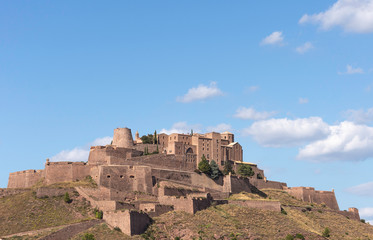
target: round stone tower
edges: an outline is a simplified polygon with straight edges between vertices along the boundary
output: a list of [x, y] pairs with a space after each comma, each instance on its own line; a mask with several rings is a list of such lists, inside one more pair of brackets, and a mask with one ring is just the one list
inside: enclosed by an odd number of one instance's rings
[[114, 131], [113, 141], [112, 145], [114, 145], [118, 147], [127, 148], [133, 148], [134, 144], [132, 136], [131, 129], [127, 128], [115, 128]]

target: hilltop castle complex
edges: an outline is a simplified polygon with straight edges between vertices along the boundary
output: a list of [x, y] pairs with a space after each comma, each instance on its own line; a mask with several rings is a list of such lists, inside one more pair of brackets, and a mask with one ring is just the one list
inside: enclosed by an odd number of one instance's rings
[[[213, 201], [219, 204], [227, 203], [229, 195], [243, 191], [256, 193], [265, 188], [278, 189], [286, 191], [294, 197], [307, 202], [324, 204], [334, 210], [339, 211], [338, 204], [333, 191], [317, 191], [313, 188], [303, 187], [288, 188], [286, 183], [267, 180], [262, 169], [258, 168], [256, 164], [244, 162], [242, 146], [234, 138], [234, 134], [227, 132], [222, 133], [190, 134], [159, 134], [156, 138], [156, 144], [144, 144], [137, 133], [134, 141], [130, 128], [116, 128], [114, 132], [112, 144], [104, 146], [91, 146], [88, 162], [51, 162], [47, 159], [44, 170], [29, 170], [11, 173], [9, 177], [8, 188], [28, 188], [41, 181], [48, 185], [59, 182], [72, 181], [78, 181], [90, 176], [97, 184], [98, 188], [89, 188], [77, 187], [76, 190], [94, 206], [104, 211], [104, 218], [108, 224], [114, 227], [120, 227], [124, 233], [130, 235], [142, 233], [150, 222], [150, 218], [172, 210], [194, 213], [210, 206]], [[251, 177], [241, 177], [230, 173], [213, 180], [209, 177], [196, 171], [203, 155], [210, 163], [213, 159], [223, 171], [225, 164], [230, 164], [236, 173], [241, 165], [249, 165], [254, 173]], [[254, 201], [244, 203], [248, 206], [278, 211], [281, 210], [280, 203], [275, 201]], [[360, 219], [357, 209], [352, 208], [347, 212], [341, 212], [353, 219]]]

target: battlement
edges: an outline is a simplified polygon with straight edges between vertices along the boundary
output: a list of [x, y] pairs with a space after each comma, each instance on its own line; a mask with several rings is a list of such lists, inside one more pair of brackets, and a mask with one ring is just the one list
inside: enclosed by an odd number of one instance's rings
[[61, 162], [47, 162], [46, 165], [49, 166], [63, 166], [70, 165], [79, 166], [83, 166], [87, 164], [88, 163], [82, 162], [73, 162], [67, 161], [63, 161]]

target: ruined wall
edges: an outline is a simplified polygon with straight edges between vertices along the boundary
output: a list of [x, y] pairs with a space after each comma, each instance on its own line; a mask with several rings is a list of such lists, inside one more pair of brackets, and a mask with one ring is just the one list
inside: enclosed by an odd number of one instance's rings
[[293, 188], [289, 188], [285, 189], [289, 194], [300, 200], [307, 202], [313, 203], [324, 204], [332, 209], [336, 210], [340, 210], [335, 196], [334, 191], [316, 191], [314, 188], [310, 187], [291, 187]]
[[9, 175], [8, 184], [7, 188], [27, 188], [32, 186], [35, 184], [44, 177], [44, 170], [23, 170], [25, 171], [21, 171], [10, 173]]
[[159, 196], [158, 199], [161, 204], [168, 205], [173, 205], [175, 211], [182, 211], [193, 214], [197, 212], [198, 211], [208, 208], [211, 204], [212, 199], [210, 195], [211, 194], [205, 193], [203, 194], [191, 194], [186, 197], [164, 196]]
[[228, 200], [229, 204], [234, 204], [242, 206], [251, 208], [255, 208], [259, 209], [276, 211], [280, 212], [281, 210], [281, 205], [279, 201], [272, 201], [254, 200], [238, 201], [234, 201]]
[[158, 203], [140, 203], [139, 206], [139, 210], [142, 211], [146, 212], [150, 217], [155, 217], [170, 211], [174, 211], [174, 207], [170, 205], [162, 205]]
[[26, 191], [29, 191], [29, 189], [11, 189], [5, 188], [7, 189], [1, 188], [0, 189], [0, 198], [7, 197], [7, 196], [16, 195], [22, 193]]
[[151, 168], [146, 166], [139, 166], [117, 165], [115, 166], [100, 166], [99, 185], [113, 190], [117, 190], [122, 192], [129, 191], [137, 191], [147, 193], [152, 193], [153, 184], [151, 172]]
[[135, 211], [131, 211], [128, 210], [124, 211], [108, 211], [104, 212], [103, 217], [103, 218], [110, 226], [115, 227], [119, 227], [123, 233], [130, 236], [134, 235], [141, 234], [145, 231], [150, 224], [151, 220], [147, 214], [146, 213], [142, 213]]
[[339, 213], [349, 218], [350, 219], [360, 221], [360, 217], [359, 212], [357, 208], [349, 208], [348, 211], [339, 211]]
[[74, 181], [83, 179], [87, 176], [90, 175], [90, 166], [85, 163], [81, 162], [47, 162], [45, 166], [45, 181], [47, 185], [59, 182]]

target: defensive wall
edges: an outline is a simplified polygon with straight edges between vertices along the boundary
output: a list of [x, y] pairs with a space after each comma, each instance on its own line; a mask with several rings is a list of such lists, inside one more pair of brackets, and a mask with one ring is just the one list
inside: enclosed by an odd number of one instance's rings
[[182, 211], [193, 214], [199, 211], [207, 208], [211, 206], [212, 200], [211, 195], [208, 193], [201, 193], [197, 194], [190, 194], [185, 197], [167, 196], [158, 196], [158, 199], [161, 204], [166, 205], [173, 205], [175, 211]]
[[45, 183], [48, 185], [59, 182], [72, 181], [80, 180], [85, 178], [85, 177], [90, 175], [90, 166], [83, 162], [51, 162], [47, 161], [45, 165]]
[[9, 196], [18, 194], [22, 193], [26, 191], [30, 191], [27, 189], [17, 189], [7, 188], [3, 189], [5, 188], [0, 188], [0, 198], [6, 197]]
[[228, 203], [242, 206], [250, 208], [254, 208], [259, 209], [268, 210], [280, 212], [281, 210], [281, 205], [279, 201], [272, 201], [254, 200], [247, 200], [243, 201], [237, 200], [231, 201], [233, 200], [229, 200]]
[[360, 217], [359, 212], [357, 208], [349, 208], [348, 211], [340, 211], [339, 213], [349, 218], [350, 219], [360, 221]]
[[11, 188], [27, 188], [32, 186], [35, 184], [45, 176], [45, 171], [43, 170], [23, 170], [25, 171], [21, 171], [10, 173], [9, 175], [8, 186], [6, 187]]
[[147, 228], [149, 224], [150, 226], [151, 221], [150, 217], [145, 213], [139, 212], [132, 210], [126, 210], [122, 211], [105, 211], [103, 215], [103, 219], [111, 226], [115, 227], [119, 227], [123, 233], [130, 236], [143, 233]]
[[129, 159], [133, 157], [140, 156], [144, 153], [144, 152], [133, 149], [125, 148], [109, 145], [105, 146], [91, 146], [88, 161], [89, 166], [90, 165], [104, 165], [111, 164], [107, 162], [107, 157], [114, 157], [123, 160]]
[[324, 204], [334, 210], [335, 210], [339, 211], [339, 207], [335, 196], [334, 191], [316, 191], [314, 188], [310, 187], [293, 187], [291, 188], [284, 188], [284, 190], [288, 192], [288, 193], [296, 198], [305, 202]]

